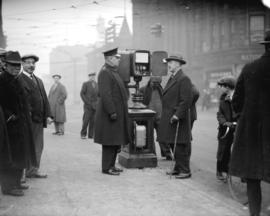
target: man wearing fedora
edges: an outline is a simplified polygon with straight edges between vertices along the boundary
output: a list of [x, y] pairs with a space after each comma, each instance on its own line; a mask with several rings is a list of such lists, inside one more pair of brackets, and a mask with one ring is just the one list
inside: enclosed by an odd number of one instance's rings
[[82, 128], [80, 134], [81, 132], [81, 138], [85, 140], [87, 133], [87, 127], [88, 129], [88, 138], [93, 138], [94, 126], [94, 119], [96, 110], [98, 95], [98, 86], [95, 80], [95, 73], [92, 73], [88, 74], [89, 79], [88, 81], [83, 83], [80, 95], [83, 101], [84, 105], [83, 110], [84, 108], [83, 121]]
[[26, 170], [26, 177], [31, 178], [46, 178], [48, 175], [39, 173], [40, 162], [44, 144], [44, 130], [47, 126], [47, 121], [52, 122], [50, 108], [47, 96], [42, 80], [34, 74], [36, 64], [39, 60], [39, 57], [33, 54], [28, 54], [23, 56], [22, 57], [22, 61], [23, 71], [21, 74], [23, 80], [25, 84], [24, 86], [27, 93], [28, 98], [28, 102], [30, 107], [32, 123], [32, 127], [34, 138], [35, 147], [36, 151], [37, 165], [36, 167], [32, 166], [30, 169]]
[[118, 72], [118, 68], [120, 60], [120, 56], [117, 52], [117, 48], [104, 52], [105, 64], [102, 68], [98, 76], [98, 81], [99, 97], [96, 114], [95, 121], [94, 141], [102, 145], [102, 173], [110, 175], [118, 175], [124, 170], [115, 167], [116, 157], [117, 159], [117, 154], [120, 150], [121, 146], [129, 143], [128, 120], [128, 107], [127, 103], [128, 99], [128, 94], [123, 81], [120, 76]]
[[37, 167], [35, 148], [33, 138], [29, 104], [27, 101], [27, 96], [23, 85], [23, 80], [19, 74], [21, 70], [21, 58], [19, 52], [15, 51], [8, 51], [5, 55], [5, 70], [0, 76], [0, 106], [2, 106], [8, 134], [8, 142], [5, 142], [1, 152], [0, 162], [1, 166], [1, 189], [3, 194], [15, 196], [24, 196], [23, 190], [29, 187], [21, 184], [22, 170], [28, 168], [30, 164]]
[[61, 76], [62, 75], [56, 74], [52, 76], [54, 80], [54, 83], [50, 89], [48, 97], [49, 102], [51, 109], [51, 113], [55, 127], [55, 132], [52, 134], [57, 135], [64, 135], [64, 124], [66, 121], [66, 114], [65, 101], [67, 97], [67, 92], [65, 86], [60, 82]]
[[258, 59], [244, 66], [244, 67], [238, 78], [232, 100], [232, 105], [234, 110], [239, 116], [230, 163], [230, 174], [242, 178], [246, 179], [248, 200], [250, 215], [255, 216], [259, 216], [261, 209], [261, 202], [262, 198], [261, 191], [261, 180], [270, 183], [270, 101], [270, 31], [266, 31], [264, 41], [260, 42], [260, 43], [265, 46], [265, 53]]
[[162, 100], [162, 113], [160, 123], [160, 128], [158, 132], [158, 141], [161, 143], [165, 143], [174, 151], [175, 165], [173, 170], [166, 173], [169, 175], [173, 175], [180, 179], [191, 178], [190, 163], [191, 128], [190, 109], [191, 105], [193, 96], [192, 91], [192, 86], [190, 78], [182, 71], [182, 65], [186, 64], [186, 62], [181, 55], [176, 54], [172, 55], [165, 59], [168, 65], [168, 69], [171, 74], [171, 76], [166, 85], [163, 91]]

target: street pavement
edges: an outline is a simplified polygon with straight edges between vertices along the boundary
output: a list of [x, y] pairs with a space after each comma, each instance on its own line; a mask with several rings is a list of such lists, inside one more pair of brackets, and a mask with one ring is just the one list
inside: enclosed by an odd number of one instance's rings
[[214, 109], [199, 114], [199, 118], [195, 125], [193, 133], [194, 137], [191, 163], [192, 173], [192, 179], [179, 180], [166, 176], [165, 172], [171, 168], [172, 162], [166, 161], [160, 157], [159, 149], [157, 144], [158, 168], [127, 169], [119, 176], [109, 176], [101, 173], [101, 146], [94, 143], [92, 139], [80, 140], [80, 132], [82, 112], [82, 106], [69, 106], [67, 111], [68, 117], [65, 136], [52, 136], [53, 128], [52, 124], [45, 132], [45, 146], [42, 160], [41, 171], [48, 174], [48, 179], [31, 179], [27, 181], [30, 186], [23, 197], [0, 196], [0, 205], [8, 208], [5, 213], [0, 206], [0, 215], [7, 216], [144, 216], [148, 215], [155, 216], [171, 216], [175, 215], [196, 216], [248, 216], [248, 210], [239, 203], [232, 199], [226, 183], [220, 182], [215, 179], [215, 159], [217, 143], [216, 137], [217, 125]]

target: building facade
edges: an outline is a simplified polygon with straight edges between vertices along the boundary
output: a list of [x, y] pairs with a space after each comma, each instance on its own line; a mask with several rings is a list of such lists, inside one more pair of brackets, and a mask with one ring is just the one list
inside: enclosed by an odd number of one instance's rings
[[180, 52], [187, 61], [185, 70], [200, 89], [208, 88], [214, 92], [216, 91], [216, 81], [223, 76], [229, 74], [237, 76], [242, 69], [243, 65], [259, 57], [264, 52], [263, 47], [257, 43], [263, 39], [265, 30], [270, 30], [270, 10], [262, 5], [261, 1], [241, 0], [236, 1], [228, 0], [211, 1], [201, 0], [169, 0], [165, 1], [161, 0], [133, 0], [133, 44], [136, 49], [164, 50], [169, 53], [176, 52]]

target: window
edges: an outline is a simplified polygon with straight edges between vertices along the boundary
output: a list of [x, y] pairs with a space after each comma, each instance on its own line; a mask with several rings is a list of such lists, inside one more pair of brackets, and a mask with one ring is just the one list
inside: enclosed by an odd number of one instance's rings
[[250, 43], [257, 43], [262, 40], [263, 40], [264, 36], [265, 26], [265, 17], [262, 15], [251, 15], [249, 21], [249, 33]]

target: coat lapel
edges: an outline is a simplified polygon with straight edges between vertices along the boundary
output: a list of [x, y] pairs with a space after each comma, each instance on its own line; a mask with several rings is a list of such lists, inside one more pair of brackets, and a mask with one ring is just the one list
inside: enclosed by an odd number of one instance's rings
[[167, 84], [163, 92], [163, 95], [166, 94], [166, 93], [168, 90], [169, 89], [176, 84], [178, 79], [182, 74], [183, 73], [182, 70], [179, 70], [176, 74], [172, 79], [170, 82], [170, 83]]

